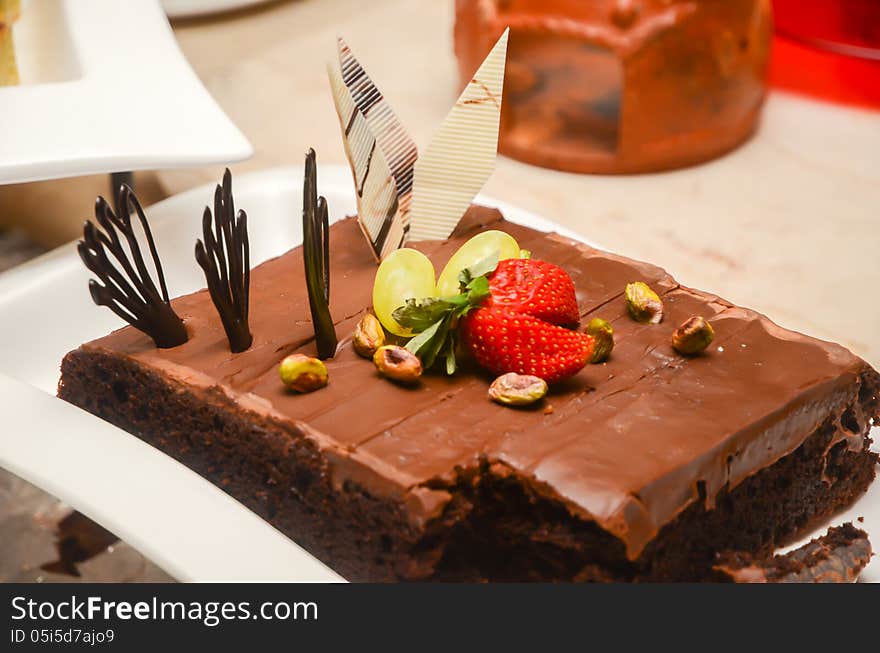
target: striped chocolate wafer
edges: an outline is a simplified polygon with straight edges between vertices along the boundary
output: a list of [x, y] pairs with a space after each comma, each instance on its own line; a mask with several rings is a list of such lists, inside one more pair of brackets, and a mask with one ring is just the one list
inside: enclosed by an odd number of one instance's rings
[[349, 161], [356, 189], [358, 209], [358, 221], [378, 260], [403, 244], [404, 236], [402, 220], [395, 220], [398, 207], [397, 186], [386, 159], [363, 115], [358, 109], [338, 70], [332, 66], [328, 66], [328, 75], [342, 133], [346, 154]]
[[[409, 227], [409, 212], [413, 180], [413, 169], [418, 153], [416, 145], [384, 97], [356, 58], [347, 44], [339, 37], [338, 50], [342, 78], [355, 104], [365, 120], [387, 162], [396, 185], [398, 208], [395, 220], [399, 220], [405, 233]], [[396, 225], [390, 230], [396, 233]]]
[[449, 237], [475, 196], [481, 189], [491, 174], [496, 158], [508, 34], [509, 30], [505, 30], [435, 134], [429, 146], [416, 163], [408, 240], [445, 239]]

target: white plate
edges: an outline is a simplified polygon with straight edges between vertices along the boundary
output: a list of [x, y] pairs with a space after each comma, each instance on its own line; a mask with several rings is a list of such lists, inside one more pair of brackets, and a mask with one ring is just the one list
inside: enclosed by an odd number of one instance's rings
[[266, 4], [276, 0], [161, 0], [168, 17], [172, 19], [200, 17]]
[[0, 151], [0, 185], [97, 173], [203, 165], [247, 159], [253, 152], [250, 143], [215, 103], [182, 55], [158, 0], [24, 0], [21, 19], [13, 28], [22, 84], [0, 88], [0, 124], [4, 127]]
[[[134, 437], [54, 397], [62, 357], [68, 351], [121, 325], [112, 312], [92, 305], [87, 289], [88, 274], [70, 244], [0, 276], [0, 373], [12, 378], [0, 378], [0, 409], [9, 428], [0, 431], [0, 464], [58, 496], [123, 538], [175, 577], [186, 580], [243, 579], [264, 580], [299, 579], [319, 580], [336, 578], [332, 573], [292, 543], [281, 547], [278, 532], [188, 469]], [[271, 169], [234, 178], [236, 205], [247, 210], [253, 264], [282, 253], [301, 241], [301, 167]], [[204, 186], [163, 201], [148, 210], [172, 296], [203, 288], [204, 278], [193, 257], [193, 244], [199, 235], [201, 211], [212, 196], [213, 187]], [[355, 211], [350, 174], [344, 166], [328, 166], [319, 168], [319, 192], [327, 197], [332, 221]], [[573, 238], [584, 239], [540, 217], [482, 196], [480, 202], [500, 207], [508, 218], [540, 230], [557, 231]], [[880, 532], [880, 483], [846, 515], [850, 518], [864, 514], [866, 531]], [[862, 576], [876, 580], [880, 573], [876, 564]]]

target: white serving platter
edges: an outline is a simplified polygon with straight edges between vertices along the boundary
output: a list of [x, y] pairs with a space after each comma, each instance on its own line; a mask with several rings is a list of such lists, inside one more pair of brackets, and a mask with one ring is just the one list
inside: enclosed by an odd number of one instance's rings
[[169, 18], [173, 19], [203, 17], [226, 12], [244, 9], [278, 0], [161, 0], [164, 9]]
[[[175, 577], [184, 580], [339, 580], [336, 575], [234, 500], [186, 468], [132, 436], [54, 397], [61, 359], [66, 352], [123, 324], [109, 311], [92, 305], [87, 289], [89, 275], [78, 259], [73, 243], [0, 275], [0, 407], [5, 428], [0, 429], [0, 465], [53, 493], [121, 537]], [[301, 243], [301, 167], [273, 169], [233, 178], [236, 205], [247, 210], [253, 265]], [[172, 296], [203, 288], [204, 278], [193, 257], [193, 244], [199, 235], [201, 211], [212, 198], [213, 186], [208, 185], [175, 196], [147, 209]], [[332, 221], [356, 211], [350, 174], [346, 166], [319, 167], [319, 192], [327, 197]], [[880, 534], [880, 483], [846, 513], [834, 519], [833, 524], [864, 515], [863, 529]], [[540, 230], [553, 231], [587, 242], [584, 238], [545, 219], [482, 196], [478, 201], [501, 208], [509, 219]], [[863, 579], [880, 580], [880, 568], [876, 563], [864, 572]], [[89, 207], [70, 207], [72, 211], [85, 213]]]
[[210, 96], [182, 54], [158, 0], [23, 0], [21, 19], [14, 26], [15, 49], [22, 80], [18, 86], [0, 87], [0, 124], [4, 127], [0, 150], [0, 185], [98, 173], [191, 166], [242, 160], [254, 153], [251, 145]]

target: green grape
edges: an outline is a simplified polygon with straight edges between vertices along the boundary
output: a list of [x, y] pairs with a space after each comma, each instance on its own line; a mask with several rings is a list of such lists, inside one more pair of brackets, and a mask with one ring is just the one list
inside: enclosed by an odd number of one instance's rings
[[433, 264], [425, 255], [415, 249], [403, 248], [392, 252], [381, 263], [376, 274], [373, 291], [373, 306], [375, 314], [385, 329], [396, 335], [403, 336], [412, 335], [410, 331], [397, 324], [392, 317], [393, 310], [404, 305], [407, 299], [436, 296], [435, 275]]
[[462, 270], [475, 264], [485, 259], [496, 252], [500, 260], [520, 257], [520, 247], [516, 240], [507, 233], [497, 230], [490, 230], [481, 233], [471, 238], [454, 253], [441, 274], [437, 283], [437, 288], [439, 296], [453, 295], [459, 292], [459, 274]]

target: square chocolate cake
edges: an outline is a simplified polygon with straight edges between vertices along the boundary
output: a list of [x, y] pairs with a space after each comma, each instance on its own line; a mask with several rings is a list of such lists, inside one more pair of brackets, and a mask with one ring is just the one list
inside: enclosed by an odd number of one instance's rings
[[[505, 221], [497, 210], [472, 206], [449, 240], [414, 243], [440, 268], [469, 236], [489, 228], [509, 232], [534, 258], [562, 266], [573, 280], [582, 325], [598, 315], [612, 324], [616, 343], [610, 357], [555, 385], [536, 407], [509, 408], [486, 398], [492, 376], [470, 364], [450, 376], [428, 371], [412, 386], [389, 382], [352, 349], [351, 334], [370, 306], [376, 263], [354, 218], [338, 222], [330, 228], [331, 310], [341, 341], [334, 357], [326, 361], [330, 384], [311, 394], [291, 393], [279, 379], [279, 362], [292, 353], [316, 354], [301, 247], [255, 267], [250, 276], [250, 348], [233, 354], [207, 289], [171, 301], [189, 336], [184, 344], [163, 349], [138, 330], [128, 326], [71, 351], [63, 360], [58, 396], [133, 433], [215, 483], [350, 580], [700, 581], [715, 578], [714, 564], [724, 555], [764, 556], [859, 497], [874, 478], [877, 456], [869, 451], [871, 422], [880, 418], [880, 375], [845, 348], [783, 329], [761, 315], [707, 293], [683, 287], [661, 269]], [[712, 323], [716, 340], [699, 356], [681, 356], [670, 345], [671, 330], [695, 314]], [[644, 281], [660, 295], [665, 313], [661, 324], [642, 324], [629, 316], [623, 290], [632, 281]]]

